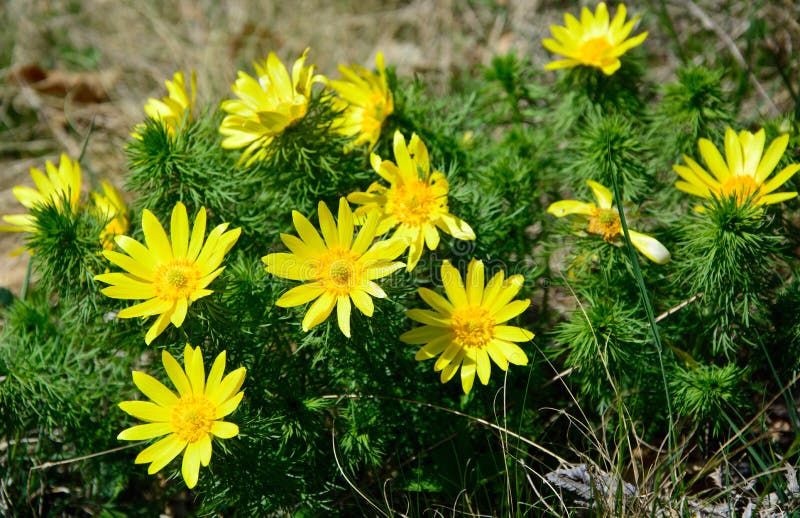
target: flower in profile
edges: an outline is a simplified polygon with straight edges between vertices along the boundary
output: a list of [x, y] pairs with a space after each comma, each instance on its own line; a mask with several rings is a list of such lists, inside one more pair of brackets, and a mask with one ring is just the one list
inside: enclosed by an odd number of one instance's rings
[[147, 422], [124, 430], [116, 437], [120, 440], [142, 441], [167, 435], [141, 451], [135, 459], [136, 464], [149, 463], [148, 474], [155, 474], [183, 452], [182, 475], [187, 486], [192, 489], [198, 481], [200, 465], [208, 466], [212, 452], [212, 435], [220, 439], [232, 438], [239, 433], [238, 425], [221, 420], [236, 410], [243, 397], [242, 385], [247, 371], [242, 366], [223, 377], [226, 365], [226, 351], [217, 356], [206, 380], [201, 347], [193, 348], [187, 343], [184, 352], [184, 369], [168, 351], [162, 351], [162, 362], [169, 378], [177, 390], [178, 395], [147, 373], [133, 371], [134, 384], [152, 401], [125, 401], [118, 404], [121, 409], [132, 416]]
[[398, 339], [408, 344], [425, 344], [414, 356], [419, 361], [430, 359], [440, 355], [434, 365], [434, 371], [441, 372], [440, 378], [442, 383], [449, 381], [460, 368], [461, 385], [465, 393], [470, 393], [476, 373], [482, 384], [488, 384], [492, 361], [505, 371], [510, 363], [517, 365], [525, 365], [529, 362], [526, 353], [513, 342], [528, 342], [535, 334], [519, 327], [504, 324], [524, 312], [530, 304], [530, 299], [514, 300], [523, 283], [523, 276], [514, 275], [505, 280], [504, 271], [497, 272], [486, 285], [482, 261], [473, 259], [468, 266], [466, 276], [463, 282], [459, 271], [445, 260], [441, 268], [442, 281], [447, 298], [427, 288], [419, 288], [420, 297], [434, 310], [412, 309], [405, 312], [408, 317], [425, 325], [403, 333]]
[[170, 322], [177, 327], [181, 326], [186, 316], [188, 307], [193, 302], [212, 293], [207, 287], [225, 268], [220, 266], [225, 255], [238, 240], [241, 229], [226, 231], [228, 223], [220, 224], [210, 232], [204, 245], [206, 222], [206, 212], [204, 207], [198, 212], [191, 232], [185, 206], [179, 201], [172, 210], [169, 238], [155, 216], [146, 208], [142, 215], [142, 225], [146, 246], [125, 235], [116, 236], [115, 242], [128, 255], [107, 249], [103, 253], [108, 260], [127, 271], [96, 275], [94, 279], [111, 285], [101, 290], [106, 296], [119, 299], [146, 299], [145, 301], [123, 309], [118, 314], [119, 318], [145, 317], [159, 315], [147, 333], [144, 341], [149, 344], [164, 331]]
[[[52, 162], [46, 161], [46, 167], [47, 175], [37, 168], [31, 168], [30, 173], [36, 188], [25, 186], [15, 186], [12, 193], [24, 207], [29, 209], [49, 205], [57, 208], [66, 213], [75, 213], [80, 206], [81, 172], [79, 162], [71, 160], [66, 154], [62, 154], [57, 168]], [[12, 232], [36, 232], [37, 225], [35, 215], [29, 214], [20, 214], [4, 215], [3, 220], [12, 226], [0, 226], [0, 230]]]
[[[547, 212], [558, 217], [563, 217], [569, 215], [577, 215], [586, 221], [583, 229], [590, 234], [601, 236], [607, 243], [618, 243], [622, 233], [622, 227], [617, 209], [613, 207], [613, 196], [609, 189], [594, 181], [588, 180], [587, 183], [592, 190], [597, 203], [590, 203], [574, 200], [564, 200], [553, 203], [548, 207]], [[632, 244], [646, 257], [657, 264], [666, 264], [670, 259], [670, 252], [658, 241], [652, 237], [629, 229], [629, 233]]]
[[306, 49], [300, 58], [295, 61], [290, 77], [287, 69], [274, 53], [270, 52], [263, 64], [253, 63], [257, 74], [255, 78], [240, 70], [232, 89], [238, 99], [222, 101], [221, 108], [229, 114], [222, 121], [219, 132], [226, 137], [222, 143], [223, 149], [244, 149], [241, 160], [247, 160], [248, 165], [255, 160], [262, 160], [269, 156], [268, 148], [274, 137], [283, 133], [286, 128], [296, 123], [306, 115], [311, 94], [312, 84], [323, 79], [314, 75], [314, 65], [306, 66], [305, 62], [308, 49]]
[[98, 217], [107, 222], [100, 236], [100, 240], [106, 250], [112, 250], [114, 245], [114, 237], [125, 234], [128, 230], [130, 225], [127, 208], [120, 192], [111, 184], [103, 180], [100, 181], [103, 192], [92, 191], [91, 196], [94, 203], [94, 210]]
[[322, 237], [305, 216], [296, 211], [292, 213], [294, 225], [300, 237], [281, 233], [281, 239], [291, 253], [273, 253], [262, 258], [268, 272], [279, 277], [306, 282], [287, 291], [275, 303], [281, 307], [293, 307], [315, 300], [308, 309], [302, 322], [303, 331], [308, 331], [328, 318], [335, 306], [337, 310], [338, 327], [345, 336], [350, 337], [351, 301], [364, 315], [371, 317], [375, 308], [371, 297], [386, 298], [386, 293], [374, 280], [387, 276], [405, 265], [401, 262], [393, 262], [405, 249], [407, 245], [402, 239], [390, 239], [373, 243], [378, 225], [378, 213], [370, 215], [354, 239], [354, 216], [345, 198], [340, 198], [338, 213], [338, 225], [324, 201], [319, 203], [318, 212]]
[[343, 79], [329, 81], [329, 86], [338, 94], [338, 98], [334, 98], [334, 108], [343, 111], [337, 124], [338, 131], [347, 136], [356, 137], [351, 145], [356, 146], [368, 144], [370, 149], [374, 147], [380, 135], [381, 129], [386, 118], [394, 112], [394, 106], [392, 92], [388, 88], [382, 52], [378, 52], [376, 56], [376, 65], [377, 73], [373, 73], [357, 65], [349, 67], [339, 65]]
[[377, 181], [373, 183], [366, 192], [356, 192], [349, 195], [347, 200], [361, 205], [355, 212], [360, 219], [372, 212], [377, 212], [382, 216], [376, 232], [380, 235], [396, 227], [393, 237], [405, 239], [409, 244], [407, 271], [414, 270], [426, 244], [431, 251], [438, 246], [440, 236], [436, 228], [461, 240], [474, 240], [476, 236], [473, 230], [468, 224], [449, 212], [448, 203], [449, 185], [444, 175], [435, 169], [431, 172], [427, 147], [417, 135], [413, 134], [407, 146], [403, 136], [399, 131], [394, 134], [393, 146], [396, 163], [382, 159], [374, 153], [370, 157], [373, 169], [390, 184], [388, 188]]
[[190, 81], [190, 92], [188, 91], [183, 72], [179, 71], [174, 74], [172, 81], [166, 80], [165, 84], [169, 95], [161, 99], [149, 98], [144, 108], [147, 115], [154, 120], [160, 121], [172, 136], [185, 119], [190, 120], [194, 106], [196, 93], [196, 76], [194, 71], [191, 72]]
[[[673, 165], [673, 169], [682, 179], [675, 183], [676, 188], [684, 192], [708, 199], [728, 197], [734, 198], [740, 207], [748, 203], [757, 205], [776, 204], [796, 197], [798, 192], [773, 192], [787, 182], [800, 168], [800, 164], [790, 164], [771, 178], [767, 180], [779, 162], [788, 144], [789, 136], [785, 134], [775, 138], [764, 153], [765, 133], [763, 128], [754, 134], [748, 131], [736, 132], [729, 127], [724, 135], [725, 159], [711, 141], [701, 137], [698, 142], [700, 153], [711, 174], [690, 157], [683, 155], [684, 160], [689, 166]], [[702, 211], [702, 206], [696, 209]]]
[[621, 64], [619, 58], [630, 49], [639, 45], [644, 41], [649, 33], [645, 32], [627, 40], [639, 17], [635, 17], [626, 23], [626, 6], [620, 3], [613, 20], [609, 21], [609, 15], [605, 2], [600, 2], [594, 14], [584, 6], [579, 22], [571, 13], [565, 13], [565, 26], [551, 25], [550, 29], [554, 38], [547, 38], [542, 41], [545, 48], [552, 52], [565, 58], [548, 63], [545, 68], [550, 70], [580, 66], [589, 66], [601, 69], [604, 74], [610, 75], [620, 68]]

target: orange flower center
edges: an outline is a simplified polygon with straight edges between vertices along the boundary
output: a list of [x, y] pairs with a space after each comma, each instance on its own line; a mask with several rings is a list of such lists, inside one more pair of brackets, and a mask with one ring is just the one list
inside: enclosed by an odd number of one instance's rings
[[424, 181], [417, 180], [410, 183], [391, 188], [387, 194], [387, 202], [386, 211], [396, 217], [400, 223], [412, 227], [419, 227], [430, 221], [433, 214], [438, 208], [439, 202], [430, 185]]
[[337, 248], [333, 248], [321, 257], [317, 276], [321, 280], [326, 291], [334, 293], [338, 295], [346, 295], [351, 293], [355, 288], [361, 284], [362, 270], [357, 261], [359, 257], [349, 249]]
[[759, 192], [759, 186], [751, 175], [737, 175], [729, 177], [721, 186], [720, 193], [723, 197], [734, 197], [738, 205], [744, 204], [746, 200], [750, 199], [754, 204], [760, 198]]
[[170, 423], [173, 432], [182, 440], [191, 443], [195, 442], [211, 430], [216, 408], [210, 400], [203, 395], [198, 396], [194, 395], [188, 395], [180, 398], [172, 411]]
[[578, 49], [578, 53], [580, 57], [580, 61], [586, 64], [600, 67], [603, 66], [608, 50], [612, 49], [612, 46], [605, 35], [585, 40]]
[[494, 328], [495, 322], [486, 308], [481, 306], [463, 306], [455, 309], [451, 318], [451, 328], [453, 336], [453, 341], [463, 348], [484, 348], [494, 337]]
[[172, 301], [189, 298], [190, 295], [196, 291], [198, 282], [200, 278], [200, 271], [194, 263], [184, 259], [172, 259], [174, 260], [160, 266], [156, 271], [153, 282], [156, 294], [159, 298]]
[[601, 235], [606, 242], [610, 242], [617, 236], [621, 234], [621, 224], [619, 215], [615, 209], [597, 208], [593, 210], [589, 219], [589, 225], [588, 232], [594, 234]]

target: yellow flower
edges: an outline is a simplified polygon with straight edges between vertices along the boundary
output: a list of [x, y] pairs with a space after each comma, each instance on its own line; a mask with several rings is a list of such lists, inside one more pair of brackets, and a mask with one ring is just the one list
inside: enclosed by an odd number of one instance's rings
[[170, 134], [174, 134], [176, 130], [183, 122], [186, 116], [190, 121], [194, 106], [196, 93], [196, 76], [194, 71], [191, 72], [190, 81], [191, 94], [187, 91], [185, 79], [181, 71], [174, 73], [172, 81], [166, 80], [165, 84], [169, 95], [160, 99], [150, 98], [144, 108], [147, 115], [152, 119], [161, 121]]
[[365, 192], [357, 192], [349, 194], [348, 201], [363, 205], [356, 210], [356, 215], [361, 218], [372, 212], [378, 212], [381, 216], [377, 231], [378, 236], [397, 226], [393, 237], [408, 240], [409, 248], [407, 271], [413, 270], [418, 263], [425, 245], [432, 250], [438, 246], [439, 236], [437, 228], [459, 239], [466, 240], [475, 240], [475, 233], [468, 224], [450, 213], [447, 206], [449, 186], [445, 176], [437, 170], [430, 171], [428, 152], [425, 145], [416, 134], [412, 135], [408, 147], [402, 134], [398, 131], [394, 136], [393, 146], [396, 164], [388, 160], [382, 161], [380, 157], [373, 153], [370, 158], [373, 169], [390, 184], [388, 188], [376, 181]]
[[548, 63], [544, 68], [553, 69], [570, 68], [583, 65], [599, 68], [607, 75], [613, 74], [621, 65], [619, 58], [628, 50], [641, 44], [647, 36], [647, 31], [627, 40], [639, 17], [635, 17], [626, 23], [626, 8], [624, 4], [619, 4], [615, 17], [609, 23], [609, 14], [605, 3], [601, 2], [593, 15], [587, 7], [583, 8], [580, 22], [571, 14], [565, 12], [565, 26], [550, 25], [550, 30], [554, 37], [542, 40], [544, 47], [554, 53], [567, 58]]
[[146, 440], [167, 435], [139, 453], [135, 460], [135, 464], [150, 463], [148, 474], [157, 473], [183, 451], [182, 474], [187, 486], [192, 489], [198, 481], [200, 465], [208, 466], [212, 452], [212, 435], [223, 440], [236, 436], [239, 432], [238, 425], [220, 420], [236, 410], [243, 397], [242, 386], [247, 371], [243, 366], [223, 377], [226, 360], [225, 350], [217, 356], [206, 380], [201, 350], [187, 344], [184, 351], [185, 371], [168, 351], [162, 351], [162, 362], [171, 381], [178, 391], [177, 395], [159, 381], [145, 373], [133, 371], [134, 384], [152, 401], [125, 401], [118, 404], [121, 409], [132, 416], [147, 422], [124, 430], [117, 436], [119, 440]]
[[125, 234], [128, 230], [130, 225], [127, 208], [120, 192], [111, 184], [101, 179], [101, 185], [103, 189], [103, 194], [92, 190], [91, 194], [94, 205], [94, 209], [98, 217], [108, 222], [100, 235], [100, 239], [105, 249], [112, 250], [114, 245], [114, 237]]
[[371, 215], [353, 241], [354, 225], [353, 214], [346, 200], [340, 197], [338, 213], [338, 226], [325, 202], [319, 202], [318, 211], [322, 238], [306, 217], [296, 211], [292, 213], [294, 224], [299, 236], [281, 234], [281, 239], [291, 253], [273, 253], [262, 258], [269, 273], [288, 279], [309, 282], [291, 289], [282, 295], [275, 303], [281, 307], [293, 307], [316, 300], [309, 308], [302, 322], [303, 331], [307, 331], [326, 320], [336, 305], [338, 325], [344, 336], [350, 337], [350, 324], [351, 302], [366, 316], [372, 316], [374, 307], [371, 297], [386, 298], [386, 293], [374, 280], [384, 277], [403, 267], [405, 263], [392, 261], [404, 251], [407, 245], [404, 241], [397, 239], [384, 240], [373, 244], [378, 224], [378, 214]]
[[340, 97], [334, 99], [334, 108], [343, 111], [337, 126], [338, 131], [347, 136], [355, 136], [352, 146], [359, 146], [368, 143], [370, 149], [374, 147], [380, 135], [381, 129], [386, 118], [393, 113], [394, 108], [392, 92], [388, 89], [384, 65], [383, 54], [378, 52], [376, 58], [377, 75], [357, 65], [349, 67], [340, 65], [339, 69], [344, 79], [330, 81], [329, 85]]
[[[771, 179], [766, 181], [779, 162], [788, 144], [789, 135], [782, 135], [774, 140], [764, 153], [765, 135], [763, 128], [754, 134], [748, 131], [742, 131], [738, 134], [728, 127], [725, 136], [725, 159], [711, 141], [702, 138], [697, 142], [702, 157], [711, 172], [711, 175], [695, 161], [683, 154], [683, 159], [689, 166], [673, 165], [673, 169], [682, 179], [675, 183], [676, 188], [687, 193], [706, 198], [734, 197], [739, 207], [749, 202], [757, 205], [774, 204], [797, 197], [797, 192], [773, 192], [789, 180], [800, 168], [800, 164], [790, 164]], [[697, 207], [701, 212], [703, 207]]]
[[[13, 191], [14, 195], [24, 207], [29, 209], [49, 205], [57, 208], [64, 212], [75, 213], [80, 206], [81, 172], [79, 163], [71, 160], [66, 154], [61, 154], [58, 169], [51, 161], [46, 161], [47, 176], [37, 168], [31, 168], [30, 173], [36, 188], [25, 186], [14, 186]], [[37, 231], [37, 223], [35, 215], [29, 214], [18, 214], [4, 215], [3, 220], [11, 225], [0, 225], [0, 231], [33, 233]], [[14, 254], [24, 251], [24, 247], [14, 251]], [[68, 207], [63, 206], [64, 202], [68, 202]]]
[[172, 212], [169, 237], [155, 216], [147, 209], [143, 210], [142, 223], [146, 246], [125, 235], [116, 236], [116, 244], [129, 255], [109, 250], [102, 252], [107, 259], [127, 272], [107, 273], [95, 276], [96, 280], [112, 285], [103, 289], [102, 293], [112, 298], [123, 299], [147, 299], [146, 301], [123, 309], [118, 314], [119, 318], [159, 315], [144, 339], [148, 345], [171, 323], [179, 328], [186, 317], [188, 306], [193, 302], [212, 293], [207, 287], [225, 268], [220, 266], [225, 255], [235, 244], [241, 232], [239, 228], [226, 232], [228, 223], [220, 224], [211, 231], [204, 246], [203, 242], [206, 228], [206, 212], [204, 206], [197, 214], [191, 234], [185, 205], [178, 201]]
[[460, 368], [461, 384], [465, 393], [470, 393], [476, 373], [482, 384], [486, 385], [490, 378], [491, 364], [490, 359], [505, 371], [510, 363], [517, 365], [527, 365], [528, 358], [522, 349], [513, 342], [527, 342], [533, 338], [534, 334], [522, 328], [502, 324], [524, 312], [530, 304], [529, 299], [511, 301], [519, 291], [523, 283], [522, 275], [514, 275], [505, 280], [503, 271], [498, 272], [485, 286], [484, 266], [481, 261], [473, 259], [468, 266], [466, 277], [463, 282], [459, 271], [445, 260], [441, 269], [442, 280], [447, 298], [427, 288], [419, 288], [420, 297], [434, 310], [412, 309], [406, 312], [408, 317], [425, 325], [413, 329], [402, 334], [398, 339], [409, 344], [425, 344], [414, 356], [419, 361], [430, 359], [440, 355], [434, 365], [434, 371], [441, 371], [440, 379], [443, 384], [449, 381]]
[[[600, 235], [607, 243], [615, 243], [622, 234], [622, 227], [617, 209], [613, 207], [613, 196], [609, 189], [594, 181], [588, 180], [587, 183], [592, 190], [597, 204], [573, 200], [564, 200], [553, 203], [548, 207], [547, 212], [558, 217], [575, 214], [587, 218], [585, 231], [591, 234]], [[670, 252], [658, 241], [652, 237], [629, 229], [629, 233], [632, 244], [644, 255], [649, 259], [658, 264], [666, 264], [670, 259]]]
[[294, 64], [291, 79], [286, 68], [272, 51], [263, 64], [254, 63], [257, 74], [256, 79], [241, 70], [232, 90], [239, 99], [222, 101], [221, 108], [228, 114], [221, 123], [220, 132], [227, 137], [222, 142], [223, 149], [244, 149], [241, 160], [247, 160], [248, 165], [255, 160], [262, 160], [269, 156], [268, 147], [274, 138], [306, 115], [313, 82], [322, 81], [321, 76], [313, 76], [314, 66], [304, 66], [308, 48]]

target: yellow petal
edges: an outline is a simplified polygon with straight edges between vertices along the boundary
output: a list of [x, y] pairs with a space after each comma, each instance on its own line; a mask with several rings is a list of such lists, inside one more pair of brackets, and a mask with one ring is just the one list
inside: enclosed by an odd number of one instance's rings
[[530, 306], [530, 299], [525, 299], [523, 300], [516, 300], [504, 306], [499, 310], [492, 313], [496, 323], [503, 323], [521, 314]]
[[227, 399], [223, 404], [216, 406], [216, 411], [214, 415], [214, 419], [219, 419], [226, 416], [235, 411], [238, 406], [243, 398], [244, 392], [238, 392], [234, 397]]
[[451, 323], [450, 318], [429, 310], [419, 309], [415, 309], [406, 310], [406, 316], [411, 319], [424, 324], [436, 327], [442, 327], [449, 328]]
[[478, 349], [476, 352], [476, 363], [477, 373], [480, 380], [483, 385], [487, 385], [490, 379], [491, 365], [487, 351], [483, 349]]
[[205, 236], [206, 224], [206, 212], [205, 207], [201, 207], [198, 213], [195, 217], [190, 240], [187, 249], [186, 256], [188, 260], [195, 261], [200, 253]]
[[332, 214], [327, 206], [324, 202], [319, 202], [318, 209], [320, 228], [328, 248], [335, 248], [339, 246], [339, 232], [338, 230]]
[[[187, 343], [186, 351], [184, 354], [184, 361], [186, 374], [192, 388], [192, 392], [196, 395], [204, 394], [205, 378], [205, 372], [202, 354], [199, 346], [192, 351], [191, 348]], [[185, 357], [190, 350], [192, 353], [189, 358]]]
[[365, 316], [371, 317], [374, 312], [374, 305], [371, 297], [362, 289], [356, 287], [350, 294], [353, 303]]
[[657, 264], [663, 265], [670, 261], [670, 253], [659, 241], [652, 237], [629, 229], [631, 241], [634, 247], [649, 259]]
[[527, 342], [534, 338], [534, 334], [524, 329], [514, 326], [507, 326], [499, 325], [494, 327], [493, 332], [495, 337], [499, 339], [514, 342]]
[[461, 276], [457, 269], [452, 266], [449, 261], [445, 260], [442, 265], [441, 270], [442, 282], [449, 299], [455, 307], [467, 306], [468, 302], [466, 293]]
[[119, 403], [119, 407], [125, 412], [138, 419], [149, 422], [169, 422], [171, 415], [171, 409], [163, 407], [151, 402], [145, 401], [125, 401]]
[[304, 304], [319, 297], [325, 290], [321, 282], [316, 283], [306, 284], [294, 287], [285, 293], [277, 300], [275, 304], [280, 307], [292, 307]]
[[474, 259], [472, 259], [469, 264], [466, 278], [467, 282], [466, 291], [468, 303], [473, 306], [479, 305], [481, 301], [485, 282], [484, 273], [484, 267], [482, 261]]
[[590, 216], [596, 207], [594, 203], [588, 203], [575, 200], [563, 200], [552, 203], [547, 209], [547, 212], [557, 217], [562, 217], [573, 214], [577, 214]]
[[337, 298], [337, 319], [339, 328], [345, 336], [349, 338], [351, 337], [350, 330], [350, 321], [351, 305], [349, 296], [345, 295], [339, 295]]
[[159, 262], [164, 263], [171, 261], [173, 258], [171, 245], [164, 229], [154, 215], [148, 209], [144, 209], [142, 216], [142, 228], [147, 246], [151, 253], [156, 257]]
[[755, 181], [759, 186], [768, 177], [778, 164], [788, 145], [789, 138], [789, 134], [784, 134], [772, 141], [759, 164], [755, 174]]
[[154, 422], [131, 427], [124, 430], [118, 434], [117, 439], [122, 440], [146, 440], [168, 434], [172, 432], [171, 425], [166, 422]]
[[228, 422], [222, 421], [214, 421], [211, 428], [210, 432], [217, 437], [223, 439], [227, 439], [231, 438], [235, 436], [239, 433], [239, 429], [237, 425]]
[[317, 231], [305, 216], [294, 210], [292, 214], [294, 224], [299, 236], [304, 242], [318, 253], [324, 252], [327, 249], [322, 239]]
[[133, 371], [132, 375], [134, 383], [141, 391], [147, 397], [160, 406], [169, 408], [176, 404], [178, 400], [177, 396], [160, 382], [148, 374], [138, 371]]
[[445, 350], [445, 348], [451, 344], [451, 337], [446, 334], [441, 334], [427, 343], [415, 353], [415, 360], [421, 361], [433, 358]]
[[714, 144], [707, 139], [702, 138], [697, 142], [703, 159], [711, 171], [722, 184], [730, 177], [730, 172], [722, 157], [722, 156]]
[[447, 317], [451, 316], [454, 309], [453, 305], [446, 299], [437, 293], [429, 289], [422, 287], [418, 291], [421, 298], [436, 311]]
[[450, 338], [451, 334], [450, 330], [440, 327], [428, 326], [426, 325], [409, 330], [399, 336], [399, 339], [405, 343], [414, 344], [422, 344], [437, 340], [442, 337]]
[[171, 217], [170, 230], [171, 235], [172, 253], [175, 258], [182, 258], [186, 257], [189, 243], [189, 226], [186, 208], [183, 203], [178, 202], [173, 209]]
[[135, 464], [150, 463], [154, 463], [155, 469], [149, 472], [151, 474], [156, 472], [171, 461], [182, 451], [186, 444], [186, 442], [182, 440], [172, 433], [141, 451], [137, 456], [135, 460]]
[[174, 357], [165, 349], [162, 352], [162, 362], [169, 378], [178, 391], [178, 392], [181, 397], [191, 394], [191, 385], [183, 369]]
[[471, 350], [468, 354], [465, 355], [461, 366], [461, 371], [460, 373], [462, 388], [465, 394], [469, 394], [473, 385], [477, 367], [475, 359], [475, 350]]
[[183, 477], [186, 484], [189, 489], [193, 488], [197, 483], [199, 475], [200, 461], [200, 448], [198, 442], [188, 444], [184, 453], [181, 471]]
[[325, 292], [309, 307], [302, 322], [302, 327], [304, 331], [307, 331], [324, 321], [330, 314], [336, 304], [337, 299], [335, 295], [329, 292]]
[[598, 206], [604, 209], [608, 209], [612, 208], [613, 200], [613, 196], [610, 190], [601, 184], [591, 180], [587, 180], [587, 184], [591, 189]]
[[319, 261], [315, 259], [313, 260], [303, 259], [294, 254], [282, 253], [274, 253], [263, 257], [262, 260], [265, 264], [266, 271], [279, 277], [294, 280], [304, 281], [316, 278], [319, 265]]

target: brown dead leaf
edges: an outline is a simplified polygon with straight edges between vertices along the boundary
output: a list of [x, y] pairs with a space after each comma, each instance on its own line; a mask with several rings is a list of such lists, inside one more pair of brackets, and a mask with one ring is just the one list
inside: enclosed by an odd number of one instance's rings
[[85, 104], [105, 102], [109, 100], [108, 92], [117, 80], [119, 75], [117, 71], [81, 72], [74, 73], [61, 70], [47, 70], [36, 63], [17, 66], [8, 73], [8, 81], [13, 84], [29, 86], [41, 94], [67, 98], [72, 101]]

